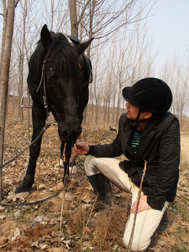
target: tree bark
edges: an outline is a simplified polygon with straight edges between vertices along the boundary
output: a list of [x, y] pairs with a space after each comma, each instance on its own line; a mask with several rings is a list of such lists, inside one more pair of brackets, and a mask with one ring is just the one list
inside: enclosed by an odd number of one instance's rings
[[69, 0], [69, 8], [70, 14], [71, 30], [71, 35], [77, 37], [78, 39], [78, 28], [77, 17], [77, 13], [76, 0]]
[[[93, 34], [92, 30], [93, 32], [93, 23], [94, 13], [96, 1], [94, 0], [92, 2], [91, 11], [90, 9], [90, 14], [89, 29], [89, 38], [92, 38]], [[91, 46], [90, 45], [87, 49], [87, 57], [90, 58], [90, 50]]]
[[[24, 69], [23, 71], [24, 63], [24, 57], [25, 41], [25, 28], [27, 12], [27, 0], [24, 1], [23, 12], [23, 21], [22, 36], [22, 40], [21, 51], [19, 59], [20, 63], [19, 61], [19, 100], [21, 100], [23, 93], [23, 88], [24, 82], [23, 84]], [[19, 111], [19, 115], [20, 121], [23, 121], [23, 107], [20, 106]]]
[[3, 53], [5, 41], [5, 36], [6, 26], [7, 14], [6, 3], [7, 2], [3, 1], [3, 20], [4, 18], [3, 27], [3, 31], [2, 40], [1, 55], [0, 70], [0, 75], [1, 73], [2, 63]]
[[[4, 44], [2, 50], [3, 54], [1, 58], [1, 66], [0, 87], [0, 165], [4, 164], [3, 163], [3, 158], [4, 138], [5, 125], [6, 109], [6, 105], [8, 89], [9, 74], [10, 62], [11, 53], [12, 39], [14, 22], [15, 4], [15, 0], [9, 0], [8, 2], [7, 15], [5, 19], [4, 20], [5, 24], [4, 27], [6, 27], [3, 40], [2, 40]], [[0, 200], [2, 197], [2, 181], [0, 178]], [[1, 167], [0, 171], [1, 179], [2, 177], [2, 169]]]

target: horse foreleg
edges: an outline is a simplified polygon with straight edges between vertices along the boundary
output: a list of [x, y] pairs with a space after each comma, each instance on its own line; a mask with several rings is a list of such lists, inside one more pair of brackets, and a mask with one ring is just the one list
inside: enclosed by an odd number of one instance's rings
[[[30, 191], [30, 189], [32, 186], [34, 182], [35, 171], [37, 159], [39, 155], [40, 151], [42, 136], [42, 134], [37, 140], [37, 141], [33, 143], [30, 147], [30, 153], [29, 162], [26, 174], [22, 182], [21, 186], [17, 187], [15, 193], [25, 192], [26, 191]], [[41, 131], [45, 125], [45, 117], [43, 113], [40, 113], [39, 109], [38, 108], [36, 112], [33, 108], [32, 113], [33, 125], [33, 129], [32, 142], [39, 136]]]

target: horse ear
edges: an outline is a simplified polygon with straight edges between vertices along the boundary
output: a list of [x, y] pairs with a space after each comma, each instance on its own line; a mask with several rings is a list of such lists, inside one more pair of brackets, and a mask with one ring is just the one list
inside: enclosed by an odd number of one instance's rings
[[49, 31], [46, 24], [42, 27], [41, 32], [41, 41], [44, 48], [46, 50], [52, 42], [52, 39]]
[[90, 44], [94, 38], [90, 38], [88, 41], [78, 44], [76, 47], [80, 55], [84, 53], [84, 52]]

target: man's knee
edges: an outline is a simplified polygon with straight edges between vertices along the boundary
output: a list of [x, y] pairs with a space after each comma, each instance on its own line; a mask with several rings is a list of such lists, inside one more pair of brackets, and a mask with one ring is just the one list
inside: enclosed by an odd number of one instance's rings
[[89, 155], [87, 156], [86, 157], [84, 162], [84, 166], [87, 167], [88, 167], [89, 164], [92, 159], [96, 157], [93, 157], [95, 156]]
[[[147, 239], [143, 240], [145, 239], [141, 239], [141, 237], [133, 237], [132, 243], [131, 246], [131, 251], [139, 252], [140, 250], [140, 252], [145, 251], [148, 247], [150, 243], [151, 239], [149, 237], [148, 241]], [[125, 246], [128, 246], [129, 244], [130, 238], [130, 234], [129, 236], [124, 233], [123, 240]]]
[[92, 174], [91, 173], [91, 167], [89, 167], [89, 162], [90, 164], [91, 160], [95, 158], [94, 156], [90, 155], [89, 155], [85, 158], [84, 165], [84, 166], [87, 176], [94, 175]]

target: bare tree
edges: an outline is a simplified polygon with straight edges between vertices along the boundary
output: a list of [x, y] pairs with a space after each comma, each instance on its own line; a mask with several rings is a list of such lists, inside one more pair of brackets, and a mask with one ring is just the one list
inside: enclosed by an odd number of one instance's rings
[[[27, 7], [27, 0], [24, 0], [24, 4], [23, 5], [21, 4], [23, 12], [22, 15], [23, 15], [22, 20], [23, 20], [22, 29], [22, 33], [21, 49], [19, 57], [19, 86], [18, 84], [19, 90], [19, 100], [21, 100], [23, 94], [24, 76], [24, 62], [25, 44], [25, 29], [26, 25]], [[23, 121], [23, 109], [20, 105], [19, 114], [20, 120]]]
[[[27, 20], [25, 30], [25, 35], [20, 22], [16, 22], [16, 26], [17, 32], [14, 40], [15, 56], [12, 62], [12, 69], [13, 83], [18, 79], [18, 83], [25, 82], [27, 71], [26, 62], [18, 69], [18, 62], [21, 61], [23, 54], [23, 38], [25, 37], [24, 54], [28, 60], [34, 46], [38, 39], [41, 26], [46, 22], [51, 30], [67, 32], [71, 29], [71, 34], [77, 37], [82, 41], [89, 37], [94, 37], [96, 38], [87, 52], [87, 56], [92, 59], [94, 80], [90, 87], [90, 101], [92, 104], [105, 105], [104, 116], [104, 121], [108, 122], [110, 117], [109, 111], [111, 106], [116, 107], [117, 113], [116, 117], [118, 121], [120, 110], [117, 105], [122, 106], [122, 99], [118, 97], [118, 92], [126, 85], [131, 85], [140, 75], [150, 74], [153, 65], [151, 57], [147, 53], [146, 48], [148, 47], [146, 43], [147, 37], [143, 33], [144, 39], [141, 35], [141, 25], [139, 25], [140, 30], [137, 31], [137, 25], [147, 17], [155, 1], [150, 1], [142, 2], [139, 0], [131, 0], [127, 1], [119, 0], [111, 0], [107, 1], [103, 0], [69, 0], [66, 3], [60, 0], [55, 0], [47, 1], [43, 0], [39, 1], [30, 0], [27, 4]], [[119, 54], [117, 58], [113, 55], [108, 59], [110, 51]], [[23, 14], [24, 8], [24, 0], [22, 0], [23, 5], [19, 5]], [[125, 52], [119, 52], [121, 46], [122, 50], [125, 45]], [[17, 74], [23, 70], [23, 76]], [[122, 62], [123, 69], [118, 69]], [[85, 115], [87, 111], [84, 112], [84, 121], [86, 120]], [[113, 50], [110, 50], [110, 43]], [[114, 67], [111, 65], [114, 60]], [[20, 14], [16, 19], [20, 19]], [[98, 51], [98, 57], [95, 56]], [[117, 88], [120, 83], [121, 87]], [[102, 94], [106, 94], [105, 98]], [[111, 90], [117, 90], [114, 92]]]
[[78, 28], [77, 15], [76, 0], [69, 0], [69, 6], [70, 14], [71, 30], [71, 35], [76, 36], [74, 37], [78, 37]]
[[[2, 40], [2, 48], [1, 61], [0, 82], [0, 165], [2, 165], [3, 161], [3, 157], [4, 137], [5, 123], [6, 109], [6, 105], [8, 89], [9, 74], [10, 60], [11, 54], [12, 38], [14, 21], [15, 7], [15, 0], [9, 0], [7, 8], [4, 4], [4, 8], [5, 7], [3, 15], [4, 17], [4, 22], [7, 22], [2, 26], [5, 27], [5, 28]], [[0, 198], [1, 200], [2, 192], [2, 185], [0, 185]], [[0, 169], [1, 175], [2, 178], [2, 169]]]
[[1, 72], [1, 68], [3, 53], [5, 41], [6, 24], [7, 22], [7, 13], [6, 2], [4, 1], [2, 1], [3, 7], [3, 13], [1, 13], [1, 14], [3, 18], [3, 31], [2, 40], [1, 55], [0, 70], [0, 74]]
[[[95, 94], [100, 92], [101, 96], [103, 100], [104, 112], [104, 122], [109, 123], [108, 118], [110, 118], [108, 112], [110, 106], [113, 106], [113, 110], [116, 110], [116, 118], [113, 117], [113, 123], [117, 125], [119, 117], [122, 112], [121, 107], [125, 107], [125, 103], [122, 97], [122, 91], [123, 87], [128, 85], [130, 86], [140, 78], [148, 76], [153, 75], [153, 67], [154, 61], [157, 55], [157, 52], [151, 50], [153, 44], [153, 40], [148, 36], [148, 31], [146, 27], [146, 23], [139, 18], [138, 23], [134, 23], [131, 25], [125, 25], [118, 33], [117, 31], [116, 39], [108, 42], [106, 47], [102, 48], [98, 47], [99, 54], [97, 62], [96, 60], [96, 56], [92, 55], [92, 60], [95, 65], [98, 74], [96, 74], [97, 78], [96, 83], [92, 83], [92, 86], [95, 85]], [[90, 90], [90, 97], [92, 92], [94, 97], [94, 90], [92, 87]], [[110, 105], [111, 100], [112, 104]]]
[[49, 1], [43, 0], [44, 10], [44, 19], [49, 26], [50, 30], [53, 31], [53, 30], [57, 31], [61, 28], [63, 19], [64, 19], [64, 15], [59, 15], [60, 13], [62, 14], [61, 8], [62, 4], [62, 1], [58, 0], [60, 1], [51, 0]]
[[91, 88], [92, 88], [93, 98], [95, 102], [96, 106], [96, 110], [95, 113], [96, 111], [95, 123], [98, 124], [98, 117], [99, 107], [98, 107], [100, 104], [100, 90], [102, 89], [98, 89], [98, 73], [97, 68], [98, 70], [98, 64], [99, 54], [98, 50], [96, 50], [95, 61], [96, 61], [93, 68], [93, 82]]
[[161, 74], [160, 76], [171, 88], [173, 96], [173, 103], [172, 101], [171, 111], [180, 118], [180, 125], [182, 128], [182, 124], [185, 108], [186, 108], [188, 104], [187, 104], [189, 92], [189, 90], [187, 86], [188, 80], [188, 71], [185, 71], [185, 69], [182, 64], [180, 59], [177, 55], [173, 54], [171, 58], [167, 58], [167, 59], [164, 64], [160, 70]]
[[[103, 102], [104, 120], [103, 119], [105, 125], [106, 121], [108, 124], [110, 121], [110, 112], [111, 102], [113, 94], [113, 93], [117, 93], [116, 91], [116, 87], [114, 85], [113, 77], [114, 79], [113, 72], [113, 65], [108, 63], [110, 62], [108, 59], [107, 71], [106, 69], [105, 78], [105, 85], [103, 95]], [[110, 54], [111, 57], [114, 54]]]
[[77, 37], [80, 37], [81, 40], [86, 37], [94, 37], [97, 39], [101, 39], [101, 43], [107, 42], [119, 29], [127, 24], [131, 24], [139, 20], [140, 17], [142, 19], [147, 18], [151, 9], [155, 3], [155, 0], [153, 1], [149, 0], [144, 3], [141, 8], [139, 0], [131, 0], [127, 1], [119, 0], [111, 0], [107, 1], [103, 0], [78, 0], [80, 1], [73, 0], [69, 0], [70, 19], [71, 27], [71, 34]]

